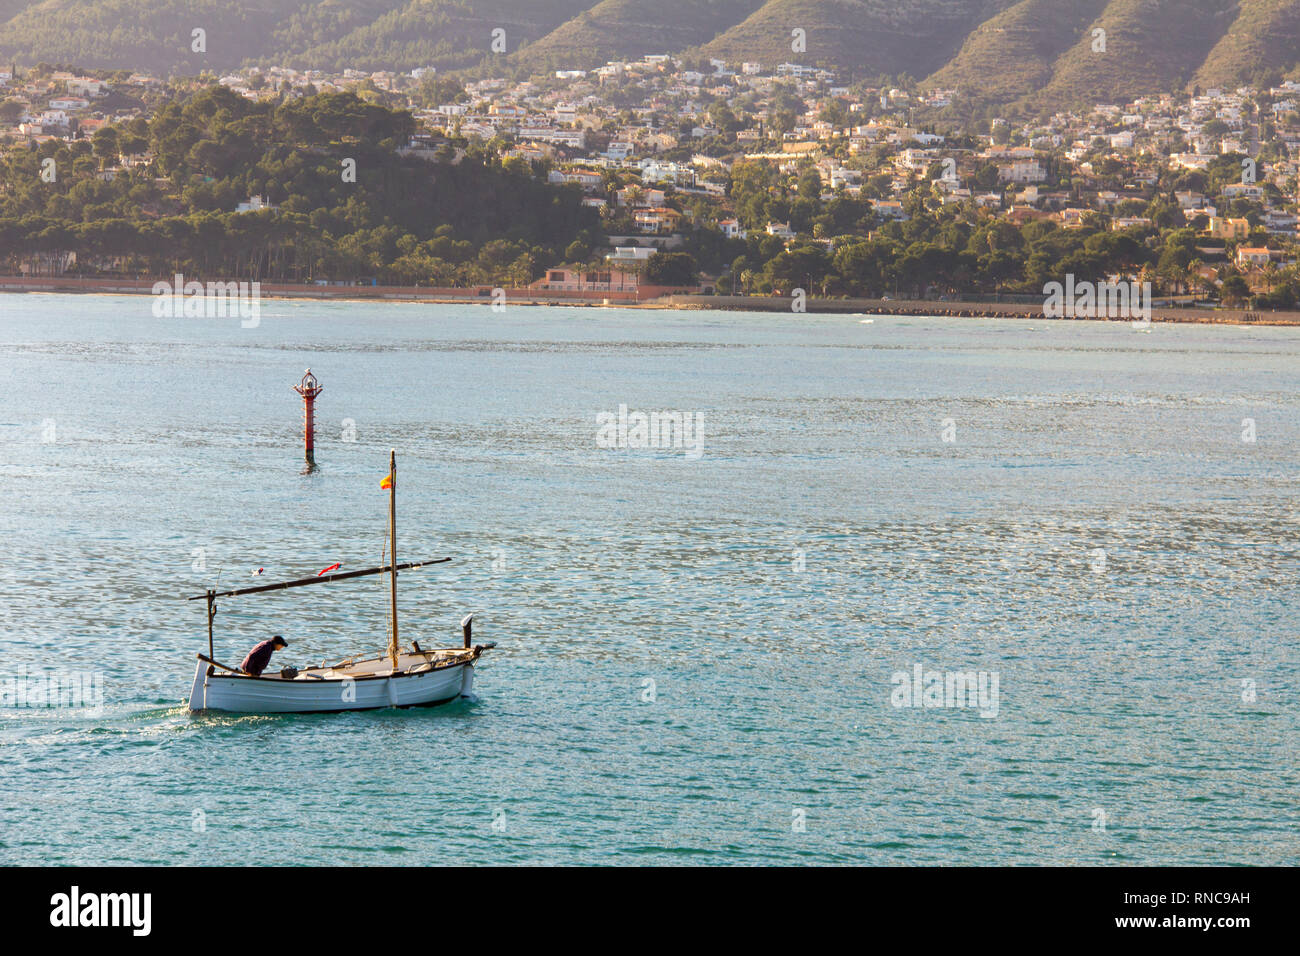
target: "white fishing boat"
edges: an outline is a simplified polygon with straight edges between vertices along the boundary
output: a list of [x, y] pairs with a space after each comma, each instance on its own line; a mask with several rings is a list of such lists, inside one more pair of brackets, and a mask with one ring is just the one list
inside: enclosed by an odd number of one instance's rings
[[[330, 574], [222, 592], [212, 589], [189, 600], [206, 600], [208, 619], [208, 655], [199, 654], [189, 701], [189, 710], [249, 713], [305, 713], [422, 706], [447, 702], [469, 694], [473, 686], [474, 665], [484, 651], [494, 647], [496, 643], [471, 644], [473, 613], [461, 620], [462, 647], [422, 649], [417, 639], [407, 651], [398, 645], [397, 573], [449, 562], [450, 557], [396, 564], [396, 465], [391, 454], [389, 475], [383, 485], [389, 489], [389, 563], [380, 567]], [[389, 574], [390, 624], [387, 655], [364, 658], [353, 657], [336, 664], [299, 669], [291, 667], [255, 675], [217, 661], [213, 652], [213, 623], [217, 600], [349, 579], [377, 574]]]

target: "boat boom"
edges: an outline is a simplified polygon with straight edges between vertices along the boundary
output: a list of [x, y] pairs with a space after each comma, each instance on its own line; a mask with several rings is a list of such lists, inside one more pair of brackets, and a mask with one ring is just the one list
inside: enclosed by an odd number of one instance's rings
[[394, 567], [390, 564], [379, 567], [331, 574], [221, 592], [213, 591], [187, 598], [187, 600], [206, 600], [272, 591], [314, 584], [326, 583], [375, 574], [417, 569], [432, 565], [451, 562], [452, 558], [438, 558], [423, 561], [400, 564]]

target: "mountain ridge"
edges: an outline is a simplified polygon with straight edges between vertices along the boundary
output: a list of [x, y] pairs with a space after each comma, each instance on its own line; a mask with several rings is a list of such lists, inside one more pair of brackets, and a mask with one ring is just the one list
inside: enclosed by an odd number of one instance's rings
[[[534, 75], [561, 69], [589, 69], [609, 61], [659, 52], [696, 60], [722, 58], [734, 69], [748, 60], [770, 67], [785, 62], [836, 69], [844, 81], [911, 77], [929, 88], [956, 89], [958, 104], [968, 108], [1044, 111], [1201, 86], [1230, 86], [1300, 75], [1300, 0], [658, 0], [529, 0], [314, 0], [0, 0], [0, 62], [52, 62], [97, 69], [128, 69], [183, 75], [268, 64], [341, 73], [343, 69], [409, 71], [418, 67]], [[493, 30], [504, 30], [505, 52], [492, 50]], [[204, 49], [191, 49], [194, 29], [206, 30]], [[1096, 30], [1105, 30], [1104, 51], [1096, 50]]]

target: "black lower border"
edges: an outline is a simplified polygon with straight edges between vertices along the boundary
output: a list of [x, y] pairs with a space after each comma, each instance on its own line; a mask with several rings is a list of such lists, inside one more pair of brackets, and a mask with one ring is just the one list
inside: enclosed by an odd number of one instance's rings
[[[286, 869], [0, 868], [2, 925], [19, 935], [85, 943], [112, 940], [129, 947], [211, 941], [212, 933], [254, 934], [259, 944], [376, 944], [375, 934], [462, 919], [465, 934], [514, 932], [540, 928], [570, 924], [564, 942], [596, 937], [603, 926], [658, 927], [674, 936], [687, 931], [693, 949], [709, 938], [735, 946], [746, 940], [771, 944], [773, 931], [813, 939], [849, 936], [863, 943], [902, 931], [919, 945], [974, 947], [986, 942], [1122, 940], [1220, 947], [1262, 942], [1291, 925], [1282, 905], [1290, 899], [1295, 870], [1240, 868], [848, 868], [822, 869], [770, 868], [485, 868], [481, 869], [317, 868]], [[70, 926], [74, 888], [84, 919], [112, 922], [116, 908], [118, 926]], [[148, 894], [148, 933], [144, 929], [144, 894]]]

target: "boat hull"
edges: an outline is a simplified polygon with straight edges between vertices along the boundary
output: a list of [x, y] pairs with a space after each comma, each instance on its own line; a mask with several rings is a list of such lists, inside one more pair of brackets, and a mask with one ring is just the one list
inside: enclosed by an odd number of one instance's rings
[[469, 693], [473, 680], [473, 660], [415, 673], [367, 676], [356, 679], [290, 680], [219, 674], [201, 660], [197, 666], [189, 702], [189, 710], [261, 714], [327, 712], [425, 706], [448, 702]]

